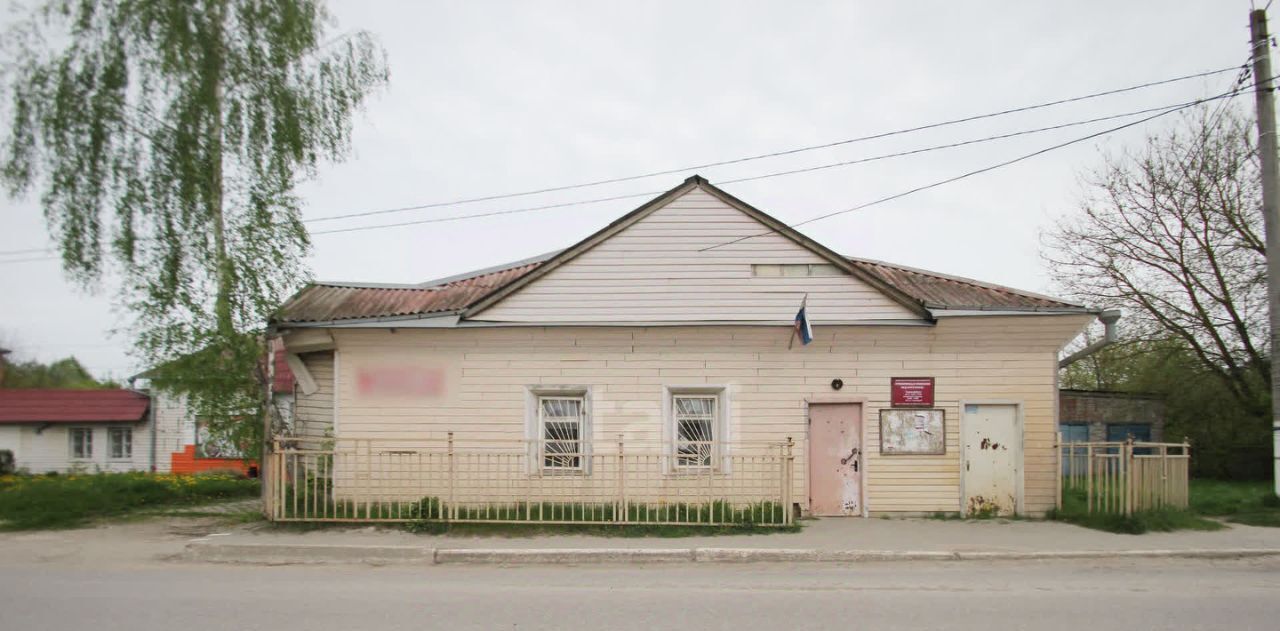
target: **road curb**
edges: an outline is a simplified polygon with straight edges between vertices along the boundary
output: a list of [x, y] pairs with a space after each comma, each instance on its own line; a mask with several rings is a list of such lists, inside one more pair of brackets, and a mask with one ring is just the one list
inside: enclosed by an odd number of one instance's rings
[[224, 543], [206, 538], [189, 542], [182, 557], [186, 560], [208, 562], [273, 565], [288, 564], [364, 563], [377, 565], [410, 563], [430, 564], [434, 562], [435, 549], [419, 546], [337, 545], [312, 544]]
[[556, 564], [609, 563], [669, 563], [676, 562], [687, 563], [696, 561], [693, 548], [640, 549], [607, 548], [601, 549], [442, 549], [435, 550], [435, 562], [440, 564]]
[[190, 542], [181, 558], [189, 561], [269, 565], [284, 564], [371, 564], [537, 565], [687, 563], [836, 563], [915, 561], [990, 561], [1130, 558], [1135, 559], [1235, 559], [1280, 556], [1280, 549], [1235, 548], [1231, 549], [1012, 551], [934, 551], [830, 550], [786, 548], [564, 548], [518, 549], [437, 548], [418, 546], [389, 546], [247, 543], [223, 542], [206, 538]]

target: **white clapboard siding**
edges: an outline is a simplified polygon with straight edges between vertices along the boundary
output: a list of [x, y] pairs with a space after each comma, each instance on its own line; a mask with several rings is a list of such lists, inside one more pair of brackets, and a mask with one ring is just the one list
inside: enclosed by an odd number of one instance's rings
[[693, 189], [470, 319], [500, 322], [597, 322], [782, 321], [793, 319], [806, 292], [812, 321], [918, 320], [918, 316], [861, 280], [848, 275], [800, 277], [753, 277], [752, 264], [829, 264], [826, 260], [776, 232], [705, 252], [699, 250], [742, 236], [764, 233], [769, 229], [748, 215], [700, 189]]
[[[663, 387], [700, 384], [724, 385], [730, 392], [729, 440], [784, 440], [789, 436], [797, 442], [796, 499], [806, 498], [806, 401], [861, 396], [868, 436], [866, 465], [868, 506], [873, 513], [955, 511], [960, 509], [959, 419], [961, 401], [1004, 400], [1022, 402], [1026, 419], [1025, 504], [1029, 513], [1043, 513], [1053, 505], [1056, 368], [1058, 351], [1091, 317], [1072, 315], [942, 319], [936, 326], [817, 326], [813, 344], [787, 349], [790, 329], [776, 326], [668, 327], [588, 327], [566, 326], [466, 329], [333, 330], [339, 353], [339, 438], [443, 437], [450, 430], [460, 437], [524, 439], [527, 389], [540, 386], [575, 386], [591, 388], [593, 441], [661, 439], [663, 435]], [[889, 400], [889, 377], [936, 377], [937, 404], [946, 414], [946, 455], [880, 457], [878, 416]], [[444, 377], [444, 392], [438, 397], [368, 398], [355, 387], [364, 371], [411, 368], [435, 370]], [[297, 399], [298, 416], [333, 414], [332, 380], [319, 371], [320, 361], [313, 369], [322, 391]], [[845, 383], [837, 393], [828, 384], [837, 377]]]
[[303, 395], [300, 389], [296, 391], [293, 409], [294, 418], [293, 433], [298, 436], [313, 438], [323, 438], [332, 434], [333, 418], [333, 380], [334, 356], [332, 350], [300, 354], [300, 358], [313, 378], [317, 386], [316, 392], [310, 395]]
[[[146, 422], [133, 423], [102, 423], [35, 425], [10, 425], [0, 426], [0, 449], [13, 449], [17, 469], [34, 474], [81, 471], [87, 473], [108, 472], [143, 471], [149, 470], [149, 432]], [[130, 458], [114, 459], [109, 457], [108, 427], [132, 427], [132, 453]], [[92, 430], [92, 454], [90, 458], [72, 459], [68, 432], [71, 427], [86, 428]]]

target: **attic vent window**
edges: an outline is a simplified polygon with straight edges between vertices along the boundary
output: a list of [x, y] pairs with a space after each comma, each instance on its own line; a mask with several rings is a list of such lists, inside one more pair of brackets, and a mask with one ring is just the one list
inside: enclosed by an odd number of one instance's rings
[[802, 277], [825, 276], [838, 276], [841, 272], [835, 265], [829, 264], [752, 264], [752, 271], [754, 277]]

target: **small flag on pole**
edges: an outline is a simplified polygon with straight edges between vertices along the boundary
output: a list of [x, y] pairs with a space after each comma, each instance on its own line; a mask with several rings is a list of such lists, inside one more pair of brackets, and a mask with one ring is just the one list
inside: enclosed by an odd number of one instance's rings
[[811, 325], [807, 316], [807, 294], [804, 295], [801, 306], [795, 317], [793, 332], [788, 348], [790, 349], [793, 345], [795, 337], [798, 335], [802, 341], [802, 345], [807, 345], [812, 341], [813, 337]]

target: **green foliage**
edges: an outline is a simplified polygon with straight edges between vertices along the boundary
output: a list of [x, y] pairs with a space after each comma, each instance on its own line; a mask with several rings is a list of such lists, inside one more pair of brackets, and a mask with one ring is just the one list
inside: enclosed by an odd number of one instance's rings
[[[1214, 372], [1206, 370], [1192, 351], [1178, 340], [1162, 340], [1153, 342], [1130, 342], [1106, 348], [1094, 358], [1073, 365], [1063, 372], [1062, 386], [1067, 388], [1104, 389], [1162, 395], [1165, 405], [1165, 439], [1179, 442], [1186, 436], [1192, 443], [1192, 475], [1197, 478], [1242, 479], [1269, 479], [1271, 475], [1271, 429], [1266, 388], [1255, 372], [1246, 372], [1240, 379], [1255, 382], [1252, 390], [1259, 398], [1247, 406]], [[1105, 381], [1095, 381], [1098, 374], [1105, 375]]]
[[[417, 532], [445, 531], [463, 522], [506, 522], [588, 524], [616, 528], [617, 506], [610, 503], [555, 502], [461, 505], [450, 515], [446, 503], [431, 495], [416, 502], [381, 501], [364, 502], [323, 498], [311, 492], [314, 480], [308, 476], [305, 481], [285, 486], [280, 504], [284, 518], [304, 520], [334, 518], [405, 521], [411, 524], [409, 528]], [[723, 500], [704, 503], [629, 504], [625, 516], [628, 526], [667, 526], [659, 522], [691, 522], [693, 528], [774, 528], [782, 526], [785, 520], [784, 508], [776, 502], [760, 502], [747, 505], [735, 505]], [[440, 525], [446, 522], [452, 524], [447, 528]]]
[[673, 538], [736, 535], [776, 534], [801, 532], [803, 526], [799, 524], [784, 526], [766, 526], [750, 524], [738, 524], [718, 526], [635, 524], [620, 525], [600, 524], [494, 523], [457, 523], [433, 521], [417, 521], [404, 524], [403, 528], [409, 532], [420, 534], [461, 536], [518, 537], [553, 535], [581, 535], [605, 537], [633, 538], [638, 537]]
[[122, 305], [132, 317], [136, 351], [168, 388], [186, 396], [194, 415], [212, 420], [233, 442], [253, 431], [236, 429], [237, 424], [261, 424], [266, 383], [258, 369], [261, 328], [281, 300], [301, 282], [309, 243], [293, 188], [314, 174], [322, 161], [343, 159], [348, 153], [352, 119], [368, 95], [388, 80], [384, 54], [369, 33], [356, 31], [325, 41], [332, 20], [320, 0], [48, 0], [4, 36], [11, 122], [0, 159], [0, 178], [14, 196], [38, 191], [50, 231], [60, 248], [65, 272], [88, 287], [110, 270], [123, 278]]
[[180, 475], [136, 473], [103, 473], [30, 476], [13, 475], [0, 477], [0, 529], [15, 530], [74, 527], [84, 525], [92, 519], [122, 515], [142, 509], [159, 506], [195, 505], [222, 499], [257, 496], [260, 488], [258, 481], [222, 474]]
[[1191, 481], [1190, 498], [1191, 510], [1202, 515], [1224, 518], [1231, 522], [1259, 526], [1280, 527], [1280, 499], [1276, 496], [1273, 485], [1270, 481], [1259, 481], [1231, 482], [1215, 480], [1195, 480]]
[[98, 381], [73, 357], [68, 357], [49, 364], [44, 364], [34, 360], [9, 364], [5, 367], [3, 379], [0, 383], [0, 388], [61, 388], [84, 389], [117, 388], [119, 384], [109, 381]]
[[1071, 489], [1063, 488], [1063, 507], [1049, 512], [1047, 519], [1066, 522], [1094, 529], [1123, 534], [1143, 534], [1147, 532], [1164, 532], [1180, 530], [1194, 530], [1211, 531], [1225, 528], [1222, 524], [1199, 516], [1192, 511], [1172, 509], [1163, 509], [1137, 512], [1128, 516], [1116, 513], [1098, 512], [1088, 513], [1086, 492], [1082, 489]]

